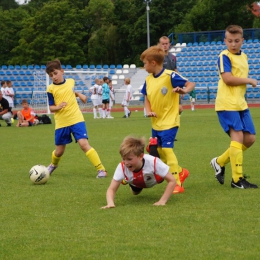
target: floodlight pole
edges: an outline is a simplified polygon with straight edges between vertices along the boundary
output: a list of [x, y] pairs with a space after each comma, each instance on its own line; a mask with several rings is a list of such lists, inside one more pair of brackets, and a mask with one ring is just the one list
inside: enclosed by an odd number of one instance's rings
[[147, 19], [147, 48], [151, 47], [150, 46], [150, 34], [149, 23], [150, 25], [149, 20], [149, 10], [150, 12], [149, 4], [150, 2], [151, 4], [152, 0], [144, 0], [145, 4], [146, 3]]

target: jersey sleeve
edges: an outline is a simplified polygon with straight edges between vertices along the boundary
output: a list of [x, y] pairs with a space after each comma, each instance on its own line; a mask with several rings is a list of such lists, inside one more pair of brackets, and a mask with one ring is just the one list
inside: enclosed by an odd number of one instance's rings
[[47, 93], [49, 104], [49, 106], [55, 105], [54, 97], [53, 97], [52, 93], [48, 92]]
[[114, 173], [113, 179], [116, 181], [122, 181], [124, 179], [124, 175], [121, 163], [119, 163]]
[[156, 158], [155, 173], [163, 178], [166, 176], [169, 171], [169, 166], [164, 163], [158, 158]]
[[141, 92], [143, 95], [147, 95], [146, 88], [146, 82], [145, 82], [142, 88]]
[[232, 69], [231, 62], [228, 56], [224, 54], [221, 54], [218, 59], [218, 63], [217, 61], [218, 67], [220, 74], [226, 72], [231, 72], [231, 67]]
[[173, 88], [179, 87], [183, 88], [188, 80], [180, 75], [174, 72], [172, 72], [171, 77], [171, 83]]

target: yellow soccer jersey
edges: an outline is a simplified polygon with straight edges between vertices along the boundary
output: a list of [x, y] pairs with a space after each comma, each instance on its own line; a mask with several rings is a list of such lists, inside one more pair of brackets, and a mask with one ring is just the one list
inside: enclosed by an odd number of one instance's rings
[[170, 70], [163, 69], [161, 73], [155, 76], [151, 74], [147, 77], [143, 88], [141, 92], [145, 95], [149, 101], [151, 106], [151, 110], [156, 113], [157, 117], [152, 117], [152, 128], [159, 131], [163, 130], [167, 130], [180, 125], [179, 112], [179, 94], [172, 91], [175, 86], [183, 87], [188, 80], [183, 77], [177, 73]]
[[63, 102], [67, 102], [67, 106], [64, 108], [60, 110], [55, 112], [54, 116], [55, 122], [55, 129], [58, 129], [64, 127], [70, 126], [80, 122], [83, 122], [84, 120], [82, 113], [79, 108], [74, 91], [74, 87], [75, 83], [74, 79], [66, 79], [63, 83], [59, 84], [58, 85], [54, 84], [49, 85], [47, 89], [47, 93], [49, 101], [49, 105], [57, 105]]
[[247, 103], [245, 99], [246, 88], [246, 84], [235, 86], [229, 86], [225, 84], [220, 74], [226, 72], [231, 72], [233, 76], [241, 78], [248, 78], [248, 62], [247, 55], [242, 52], [238, 54], [233, 54], [228, 51], [229, 50], [225, 50], [220, 53], [218, 61], [218, 66], [220, 77], [215, 105], [215, 111], [222, 111], [224, 110], [229, 111], [242, 111], [248, 108]]

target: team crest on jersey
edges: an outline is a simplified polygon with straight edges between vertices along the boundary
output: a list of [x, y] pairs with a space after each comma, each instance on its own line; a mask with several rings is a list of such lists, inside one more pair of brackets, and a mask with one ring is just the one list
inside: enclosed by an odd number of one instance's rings
[[162, 87], [161, 92], [163, 95], [166, 95], [168, 91], [169, 90], [165, 87]]

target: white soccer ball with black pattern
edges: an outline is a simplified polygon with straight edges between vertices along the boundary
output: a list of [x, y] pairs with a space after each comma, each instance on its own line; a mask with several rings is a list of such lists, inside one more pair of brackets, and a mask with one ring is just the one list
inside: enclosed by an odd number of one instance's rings
[[48, 180], [50, 176], [49, 172], [46, 166], [42, 165], [36, 165], [32, 167], [29, 172], [29, 177], [31, 181], [35, 184], [45, 184]]

